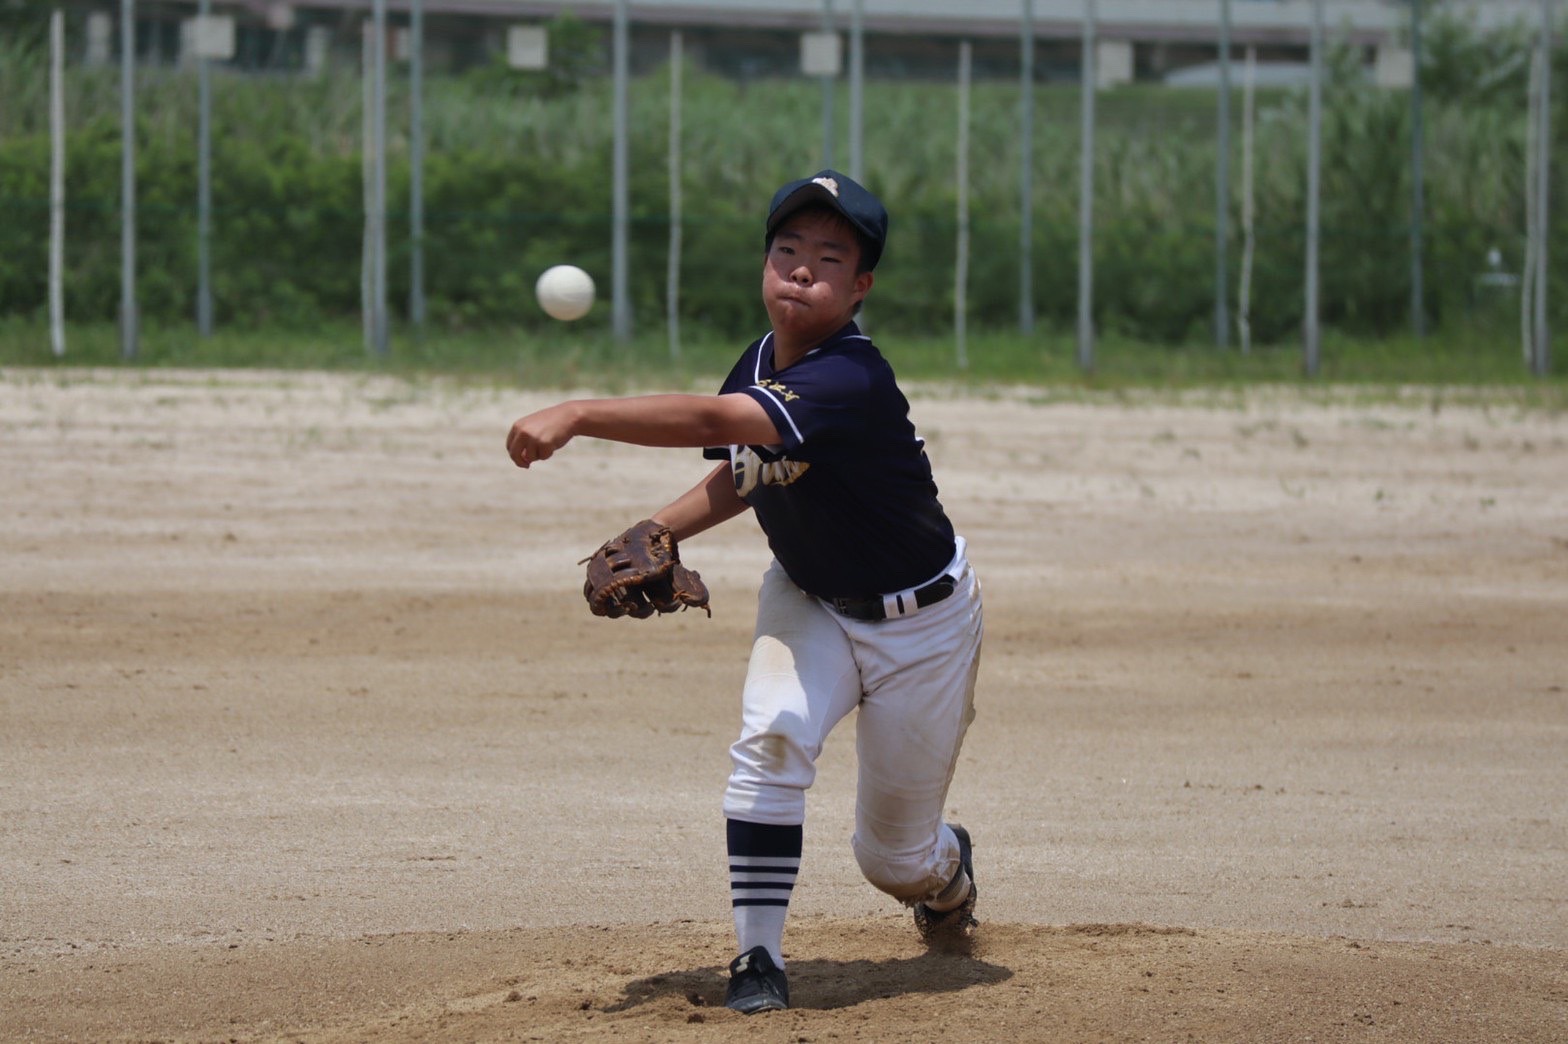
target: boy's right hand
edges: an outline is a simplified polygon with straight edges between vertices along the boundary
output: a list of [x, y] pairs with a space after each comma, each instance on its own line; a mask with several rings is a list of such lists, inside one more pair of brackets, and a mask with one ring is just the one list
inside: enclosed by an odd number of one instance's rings
[[558, 404], [525, 416], [514, 422], [507, 438], [507, 453], [517, 466], [526, 469], [534, 462], [546, 460], [575, 436], [574, 426], [577, 414], [574, 403], [567, 402]]

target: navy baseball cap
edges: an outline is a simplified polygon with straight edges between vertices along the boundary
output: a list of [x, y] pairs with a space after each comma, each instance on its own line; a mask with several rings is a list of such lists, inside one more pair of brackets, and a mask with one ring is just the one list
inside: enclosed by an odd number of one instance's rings
[[772, 198], [766, 225], [770, 237], [785, 219], [806, 205], [823, 204], [841, 214], [860, 234], [863, 254], [862, 263], [866, 270], [874, 269], [883, 252], [888, 228], [888, 213], [879, 199], [865, 188], [842, 173], [829, 169], [807, 178], [796, 180], [781, 187]]

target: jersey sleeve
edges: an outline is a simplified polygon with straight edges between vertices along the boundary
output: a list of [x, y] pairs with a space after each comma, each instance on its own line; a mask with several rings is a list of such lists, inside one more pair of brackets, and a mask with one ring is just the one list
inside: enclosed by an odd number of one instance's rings
[[806, 459], [819, 450], [855, 437], [863, 430], [867, 420], [865, 409], [869, 379], [865, 369], [853, 358], [838, 353], [798, 363], [777, 377], [756, 380], [739, 389], [752, 397], [763, 406], [779, 431], [781, 451]]
[[[761, 341], [754, 343], [743, 353], [721, 385], [716, 394], [722, 395], [743, 391], [751, 381], [753, 370], [753, 361]], [[703, 447], [702, 453], [703, 457], [710, 460], [729, 460], [730, 454], [728, 446]]]
[[786, 403], [774, 389], [757, 384], [753, 384], [739, 389], [761, 404], [779, 432], [781, 440], [780, 446], [786, 451], [797, 448], [803, 443], [803, 435], [792, 416]]

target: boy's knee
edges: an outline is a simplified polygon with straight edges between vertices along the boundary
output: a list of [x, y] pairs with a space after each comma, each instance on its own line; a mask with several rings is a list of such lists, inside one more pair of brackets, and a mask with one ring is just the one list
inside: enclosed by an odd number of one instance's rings
[[930, 846], [918, 851], [906, 853], [894, 853], [863, 839], [857, 834], [851, 843], [864, 878], [877, 889], [905, 903], [913, 903], [937, 894], [947, 883], [934, 866], [934, 847]]

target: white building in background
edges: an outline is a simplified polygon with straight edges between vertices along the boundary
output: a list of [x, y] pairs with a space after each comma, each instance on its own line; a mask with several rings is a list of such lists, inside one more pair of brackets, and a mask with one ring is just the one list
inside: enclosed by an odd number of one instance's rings
[[[632, 0], [631, 11], [636, 21], [662, 25], [818, 29], [826, 6], [840, 22], [847, 22], [856, 0]], [[1022, 0], [861, 0], [865, 28], [868, 32], [946, 35], [1014, 35], [1022, 12]], [[1209, 39], [1218, 20], [1220, 0], [1098, 0], [1099, 23], [1107, 33], [1122, 33], [1138, 39]], [[609, 20], [615, 0], [424, 0], [425, 11], [505, 19], [550, 17], [568, 10], [587, 20]], [[1303, 39], [1310, 28], [1313, 0], [1231, 0], [1237, 36], [1277, 40]], [[1326, 0], [1329, 17], [1371, 37], [1395, 31], [1408, 20], [1408, 0]], [[259, 20], [283, 21], [293, 16], [281, 11], [369, 10], [369, 0], [213, 0], [215, 7], [245, 13]], [[1535, 18], [1538, 0], [1427, 0], [1427, 8], [1464, 9], [1484, 26]], [[1036, 27], [1041, 36], [1076, 34], [1083, 8], [1083, 0], [1034, 0]], [[157, 6], [194, 8], [197, 0], [165, 0]], [[391, 11], [406, 11], [410, 0], [388, 0]]]
[[[633, 0], [634, 63], [652, 65], [662, 59], [668, 30], [686, 30], [688, 55], [717, 73], [747, 78], [798, 73], [798, 33], [821, 30], [827, 17], [840, 32], [847, 32], [857, 0]], [[867, 75], [893, 77], [947, 76], [957, 39], [974, 40], [977, 76], [1015, 74], [1022, 0], [858, 0], [867, 46]], [[1205, 83], [1204, 66], [1214, 63], [1221, 0], [1097, 0], [1102, 81], [1108, 85], [1130, 80]], [[234, 16], [239, 36], [234, 64], [247, 69], [316, 70], [333, 58], [358, 60], [357, 26], [370, 12], [371, 0], [210, 0], [213, 13]], [[542, 22], [567, 13], [587, 23], [608, 23], [616, 7], [614, 0], [423, 0], [431, 65], [455, 69], [504, 52], [506, 28], [514, 23]], [[1287, 68], [1303, 61], [1311, 34], [1314, 0], [1231, 0], [1231, 36], [1234, 48], [1256, 47], [1261, 61]], [[1364, 48], [1370, 70], [1397, 67], [1410, 20], [1409, 0], [1326, 0], [1328, 30], [1336, 39]], [[1033, 0], [1039, 79], [1076, 80], [1077, 43], [1082, 31], [1083, 0]], [[176, 63], [181, 51], [181, 25], [195, 15], [199, 0], [138, 0], [138, 52], [144, 62]], [[1539, 0], [1425, 0], [1429, 18], [1441, 11], [1459, 14], [1484, 28], [1539, 19]], [[106, 61], [117, 0], [62, 0], [63, 7], [87, 18], [85, 59]], [[387, 0], [394, 24], [405, 24], [411, 0]]]

